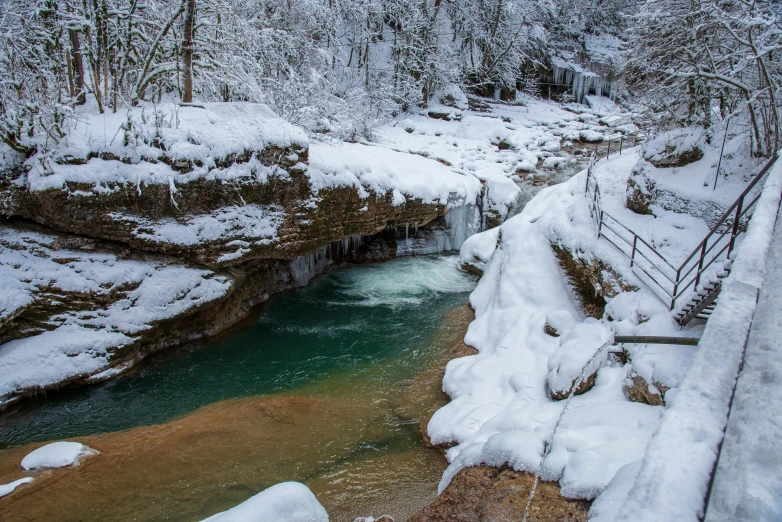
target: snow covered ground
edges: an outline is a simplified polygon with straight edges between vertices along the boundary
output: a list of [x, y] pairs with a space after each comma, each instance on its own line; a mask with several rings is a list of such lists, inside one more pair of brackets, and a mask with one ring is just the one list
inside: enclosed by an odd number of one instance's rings
[[31, 477], [25, 477], [9, 483], [0, 485], [0, 498], [11, 493], [18, 487], [24, 484], [32, 482], [34, 479]]
[[[577, 157], [585, 157], [586, 150], [584, 140], [597, 141], [636, 132], [637, 128], [628, 124], [627, 115], [608, 98], [594, 97], [595, 111], [583, 105], [578, 105], [578, 113], [552, 102], [528, 98], [523, 105], [490, 104], [491, 112], [484, 113], [436, 104], [418, 114], [406, 114], [377, 131], [378, 145], [433, 159], [450, 166], [454, 171], [474, 176], [486, 183], [484, 210], [494, 210], [501, 219], [514, 213], [544, 185], [564, 181], [577, 171], [575, 167]], [[601, 124], [600, 116], [609, 114], [622, 119], [607, 120]], [[432, 118], [431, 113], [446, 115], [448, 119]]]
[[782, 315], [782, 301], [779, 290], [782, 284], [782, 219], [778, 217], [767, 260], [767, 270], [754, 316], [741, 372], [739, 377], [716, 473], [706, 520], [710, 522], [725, 522], [743, 520], [770, 522], [782, 520], [782, 454], [776, 445], [782, 436], [779, 413], [782, 409], [782, 352], [778, 349], [782, 333], [779, 319]]
[[[626, 389], [638, 375], [649, 385], [649, 392], [663, 396], [666, 404], [678, 404], [677, 395], [699, 350], [694, 347], [655, 345], [625, 345], [628, 361], [604, 355], [592, 389], [573, 398], [556, 432], [552, 433], [565, 403], [551, 399], [551, 391], [566, 392], [592, 354], [612, 335], [700, 336], [703, 325], [680, 329], [665, 305], [630, 268], [628, 260], [604, 239], [597, 239], [584, 192], [585, 176], [583, 172], [565, 183], [542, 190], [520, 213], [498, 228], [470, 238], [461, 248], [462, 261], [483, 269], [485, 273], [470, 299], [477, 316], [464, 339], [480, 353], [450, 362], [442, 387], [454, 400], [436, 413], [428, 427], [433, 443], [458, 442], [447, 453], [450, 464], [441, 484], [441, 490], [460, 469], [477, 464], [503, 465], [538, 473], [545, 480], [558, 480], [566, 497], [597, 498], [591, 515], [598, 520], [612, 520], [639, 469], [647, 447], [667, 408], [629, 401]], [[660, 206], [654, 207], [655, 215], [637, 215], [625, 207], [627, 179], [641, 155], [638, 149], [596, 163], [596, 173], [602, 192], [603, 208], [651, 242], [665, 256], [675, 262], [684, 259], [708, 230], [706, 218], [688, 215]], [[596, 259], [607, 265], [624, 284], [636, 287], [608, 299], [603, 319], [583, 318], [551, 247], [561, 246], [586, 263]], [[691, 195], [696, 202], [711, 198], [721, 204], [731, 201], [743, 187], [740, 180], [729, 180], [718, 195]], [[556, 327], [559, 337], [552, 337], [543, 330], [546, 324]], [[698, 173], [694, 167], [678, 175], [690, 179]], [[611, 484], [605, 499], [598, 496]], [[542, 459], [547, 445], [551, 451]]]

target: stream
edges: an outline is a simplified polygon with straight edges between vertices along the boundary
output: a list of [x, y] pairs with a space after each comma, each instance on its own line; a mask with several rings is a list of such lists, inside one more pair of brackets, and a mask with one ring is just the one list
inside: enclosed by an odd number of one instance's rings
[[25, 476], [19, 467], [20, 459], [40, 442], [73, 438], [101, 452], [75, 467], [35, 473], [35, 482], [0, 501], [0, 520], [200, 520], [237, 504], [274, 483], [291, 480], [305, 482], [325, 506], [334, 522], [387, 513], [402, 521], [433, 500], [446, 462], [439, 451], [425, 447], [419, 426], [448, 399], [440, 392], [443, 367], [449, 359], [470, 353], [461, 341], [473, 314], [465, 304], [476, 279], [458, 270], [456, 255], [437, 255], [393, 260], [382, 264], [336, 266], [307, 287], [277, 295], [253, 313], [252, 317], [217, 337], [161, 352], [128, 374], [102, 384], [63, 391], [23, 403], [19, 408], [0, 416], [0, 484]]

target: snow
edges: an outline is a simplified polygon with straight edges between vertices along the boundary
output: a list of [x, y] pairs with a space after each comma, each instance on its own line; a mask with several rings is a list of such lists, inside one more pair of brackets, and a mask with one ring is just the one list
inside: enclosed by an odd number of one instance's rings
[[295, 482], [284, 482], [270, 487], [231, 509], [208, 518], [202, 522], [329, 522], [328, 514], [312, 493], [305, 485]]
[[142, 102], [137, 106], [120, 112], [99, 114], [94, 105], [83, 108], [79, 118], [74, 119], [76, 126], [68, 135], [54, 159], [87, 158], [90, 153], [111, 153], [120, 158], [137, 159], [141, 157], [197, 160], [205, 163], [248, 151], [260, 151], [270, 146], [285, 148], [294, 145], [306, 148], [308, 139], [304, 131], [279, 117], [265, 104], [237, 102], [221, 103], [204, 103], [197, 106], [183, 106], [173, 103], [154, 104]]
[[[461, 262], [483, 269], [484, 275], [470, 299], [477, 316], [464, 339], [480, 353], [449, 362], [442, 388], [453, 400], [435, 414], [427, 428], [433, 443], [457, 442], [447, 453], [449, 464], [440, 486], [442, 490], [459, 470], [470, 465], [510, 465], [516, 469], [540, 473], [541, 479], [559, 481], [564, 496], [596, 499], [594, 514], [601, 520], [640, 520], [638, 511], [615, 517], [624, 503], [631, 503], [636, 490], [629, 493], [636, 473], [645, 481], [648, 445], [672, 410], [688, 403], [687, 391], [696, 367], [706, 356], [716, 365], [724, 362], [701, 348], [658, 345], [624, 345], [632, 361], [625, 365], [610, 356], [600, 362], [593, 389], [574, 397], [556, 432], [551, 434], [564, 403], [552, 400], [548, 391], [567, 392], [585, 363], [610, 335], [700, 336], [704, 326], [693, 325], [680, 329], [668, 308], [643, 281], [625, 257], [604, 239], [596, 239], [584, 192], [585, 172], [564, 183], [541, 190], [522, 211], [497, 229], [479, 234], [465, 241], [460, 254]], [[702, 218], [659, 209], [657, 217], [635, 214], [624, 207], [627, 179], [642, 151], [626, 148], [622, 155], [596, 163], [595, 174], [601, 186], [603, 208], [651, 242], [666, 258], [681, 262], [709, 229]], [[600, 260], [637, 291], [621, 291], [607, 303], [605, 316], [599, 320], [584, 317], [574, 303], [574, 297], [550, 248], [559, 244], [585, 263]], [[635, 374], [644, 378], [654, 392], [658, 384], [670, 388], [665, 394], [667, 408], [628, 401], [624, 388]], [[666, 446], [667, 476], [680, 476], [676, 480], [693, 481], [693, 473], [679, 470], [683, 456], [672, 435]], [[739, 254], [748, 264], [756, 235], [751, 229], [739, 245]], [[740, 182], [731, 180], [720, 202], [736, 195]], [[689, 426], [706, 420], [686, 406]], [[550, 438], [552, 450], [539, 469], [543, 450]], [[552, 337], [543, 332], [545, 323], [553, 327], [561, 337]], [[650, 520], [685, 520], [660, 514]], [[729, 312], [743, 317], [741, 306]], [[674, 500], [657, 500], [661, 504], [676, 504]], [[604, 281], [616, 277], [604, 271]], [[703, 386], [697, 393], [709, 395]], [[757, 223], [765, 222], [761, 211]], [[682, 493], [688, 488], [677, 484]]]
[[768, 270], [760, 294], [757, 309], [754, 315], [741, 372], [739, 376], [723, 443], [706, 518], [707, 522], [747, 520], [772, 522], [782, 519], [782, 477], [779, 472], [782, 456], [777, 448], [777, 442], [782, 436], [779, 414], [782, 409], [782, 397], [780, 393], [782, 365], [782, 353], [777, 349], [782, 330], [779, 320], [782, 315], [782, 301], [779, 296], [779, 290], [782, 286], [782, 227], [779, 216], [768, 256]]
[[438, 204], [456, 206], [475, 203], [480, 193], [481, 187], [479, 180], [472, 176], [460, 174], [437, 162], [421, 156], [396, 151], [383, 147], [351, 143], [331, 144], [313, 143], [309, 150], [310, 166], [308, 171], [314, 191], [318, 191], [328, 187], [341, 186], [354, 186], [365, 196], [367, 189], [381, 195], [389, 191], [395, 194], [394, 204], [403, 204], [407, 198], [415, 198], [426, 204]]
[[619, 510], [626, 500], [634, 484], [637, 475], [640, 470], [641, 464], [640, 460], [626, 465], [619, 470], [609, 484], [605, 491], [599, 496], [595, 500], [590, 507], [589, 518], [590, 522], [611, 522], [615, 521]]
[[486, 265], [490, 260], [497, 246], [500, 229], [501, 228], [497, 227], [484, 233], [474, 235], [468, 238], [463, 244], [460, 250], [460, 259], [463, 264], [467, 264], [476, 268], [482, 272], [485, 270]]
[[[474, 260], [485, 244], [487, 254], [493, 241], [497, 246], [470, 301], [476, 312], [476, 320], [470, 325], [465, 342], [477, 348], [480, 353], [449, 362], [442, 387], [453, 400], [433, 416], [428, 431], [433, 443], [458, 442], [446, 453], [450, 464], [440, 485], [441, 490], [462, 467], [480, 464], [501, 465], [507, 462], [518, 470], [537, 471], [545, 444], [564, 404], [548, 397], [550, 365], [557, 370], [554, 385], [559, 378], [570, 387], [578, 361], [571, 366], [563, 349], [587, 358], [611, 335], [608, 322], [591, 319], [584, 322], [550, 246], [554, 238], [565, 244], [575, 242], [584, 250], [600, 250], [591, 233], [592, 226], [583, 192], [583, 174], [563, 184], [543, 190], [520, 213], [501, 226], [499, 232], [489, 231], [467, 241], [461, 253], [462, 262]], [[563, 495], [593, 499], [607, 486], [619, 468], [639, 459], [662, 414], [661, 408], [627, 401], [623, 389], [628, 369], [607, 360], [598, 371], [594, 389], [575, 397], [554, 438], [551, 452], [539, 473], [546, 480], [561, 480]], [[546, 317], [569, 315], [580, 320], [557, 339], [544, 333]]]
[[219, 261], [229, 260], [232, 256], [239, 257], [250, 250], [250, 245], [268, 245], [279, 241], [277, 232], [285, 217], [283, 212], [272, 206], [250, 204], [241, 206], [224, 206], [211, 213], [192, 216], [179, 220], [164, 218], [154, 220], [121, 213], [110, 214], [115, 220], [128, 222], [133, 227], [133, 236], [139, 239], [184, 246], [204, 245], [217, 241], [228, 246], [237, 246], [236, 252], [222, 255]]
[[64, 305], [62, 311], [50, 318], [45, 328], [32, 329], [24, 336], [0, 345], [0, 400], [7, 399], [17, 389], [49, 386], [77, 376], [86, 376], [106, 370], [116, 348], [131, 345], [158, 322], [175, 317], [189, 310], [221, 298], [227, 294], [232, 284], [228, 278], [210, 271], [157, 261], [142, 261], [122, 259], [113, 254], [90, 251], [62, 249], [58, 244], [66, 239], [38, 232], [0, 226], [0, 287], [9, 290], [0, 294], [0, 320], [6, 321], [40, 302], [69, 303], [69, 296], [86, 295], [100, 303], [90, 311]]
[[26, 477], [17, 480], [7, 484], [0, 484], [0, 497], [6, 496], [11, 493], [19, 486], [23, 484], [32, 482], [34, 479], [31, 477]]
[[[704, 331], [689, 368], [644, 455], [642, 465], [631, 492], [615, 520], [657, 521], [661, 520], [696, 521], [702, 518], [709, 482], [727, 421], [730, 399], [757, 304], [758, 290], [764, 283], [766, 261], [782, 192], [782, 164], [778, 162], [772, 169], [743, 240], [739, 247], [729, 276], [724, 280], [718, 303]], [[735, 481], [731, 471], [731, 487], [738, 487], [740, 476]]]
[[33, 451], [24, 457], [21, 462], [21, 467], [27, 471], [51, 468], [60, 468], [77, 464], [80, 457], [95, 453], [95, 451], [80, 443], [74, 442], [59, 441], [45, 445]]

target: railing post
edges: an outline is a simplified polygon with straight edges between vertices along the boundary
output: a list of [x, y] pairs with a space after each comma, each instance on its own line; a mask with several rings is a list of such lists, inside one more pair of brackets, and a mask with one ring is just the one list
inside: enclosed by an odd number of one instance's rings
[[608, 140], [608, 144], [607, 159], [611, 158], [610, 157], [611, 141], [612, 140]]
[[601, 210], [599, 214], [598, 229], [597, 236], [598, 240], [601, 234], [603, 219], [603, 211]]
[[591, 163], [587, 170], [586, 182], [585, 189], [585, 195], [588, 194], [589, 181], [591, 173]]
[[620, 136], [620, 149], [619, 153], [621, 156], [623, 149], [623, 136]]
[[696, 273], [696, 277], [693, 289], [693, 291], [697, 292], [701, 274], [703, 268], [703, 264], [707, 247], [708, 240], [704, 240], [702, 249], [701, 250], [701, 254], [699, 258], [698, 268]]
[[677, 298], [677, 294], [680, 276], [682, 267], [680, 267], [676, 272], [675, 280], [672, 293], [671, 299], [671, 303], [669, 307], [669, 311], [672, 311], [675, 305], [675, 302]]
[[740, 217], [742, 210], [744, 198], [743, 194], [739, 199], [739, 201], [736, 209], [736, 213], [732, 230], [730, 242], [727, 253], [728, 257], [733, 250], [736, 237], [738, 234], [738, 229]]
[[630, 264], [631, 268], [634, 264], [634, 256], [636, 251], [637, 245], [637, 241], [638, 237], [635, 233], [632, 247], [632, 251], [631, 255]]

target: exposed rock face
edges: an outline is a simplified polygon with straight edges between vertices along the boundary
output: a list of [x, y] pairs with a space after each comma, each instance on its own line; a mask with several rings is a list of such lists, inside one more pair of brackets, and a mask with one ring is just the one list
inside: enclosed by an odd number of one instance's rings
[[665, 406], [664, 394], [669, 388], [655, 381], [652, 388], [645, 379], [639, 375], [634, 375], [631, 379], [625, 386], [625, 391], [630, 401], [642, 403], [654, 406]]
[[[422, 226], [446, 212], [444, 205], [424, 204], [412, 200], [402, 205], [394, 205], [391, 191], [362, 198], [355, 187], [335, 187], [323, 189], [314, 197], [307, 176], [294, 170], [289, 173], [271, 176], [262, 184], [253, 179], [229, 184], [218, 180], [201, 179], [178, 185], [173, 197], [169, 185], [155, 184], [141, 188], [123, 183], [103, 187], [108, 194], [96, 194], [94, 185], [83, 183], [66, 183], [66, 190], [29, 191], [24, 182], [24, 174], [17, 171], [0, 179], [0, 191], [6, 195], [6, 204], [1, 211], [7, 216], [21, 216], [64, 232], [124, 243], [136, 249], [185, 257], [212, 267], [236, 264], [244, 260], [263, 258], [288, 259], [310, 253], [331, 243], [353, 235], [372, 235], [395, 223], [418, 223]], [[256, 224], [248, 228], [248, 221]]]
[[697, 145], [691, 144], [685, 148], [674, 145], [669, 145], [649, 158], [651, 164], [658, 168], [683, 167], [701, 159], [703, 156], [703, 151]]
[[[594, 386], [596, 378], [597, 370], [580, 383], [575, 392], [574, 395], [580, 395], [587, 392]], [[571, 392], [575, 383], [575, 379], [568, 390], [563, 391], [559, 391], [549, 388], [551, 398], [558, 401], [567, 399]]]
[[[469, 467], [460, 471], [432, 504], [412, 517], [408, 522], [518, 522], [523, 519], [529, 494], [534, 478], [532, 474], [525, 472], [519, 472], [508, 468], [478, 467]], [[563, 498], [556, 483], [539, 481], [527, 520], [531, 522], [586, 522], [590, 505], [589, 501]]]
[[655, 182], [646, 175], [645, 162], [641, 159], [634, 167], [627, 182], [626, 201], [626, 207], [637, 214], [641, 214], [652, 215], [653, 213], [650, 207], [655, 198]]
[[570, 250], [558, 245], [551, 245], [559, 261], [561, 267], [565, 270], [572, 285], [579, 297], [584, 310], [590, 317], [602, 318], [606, 302], [605, 298], [615, 297], [619, 292], [633, 291], [637, 288], [624, 282], [616, 272], [599, 259], [585, 259], [573, 254]]

